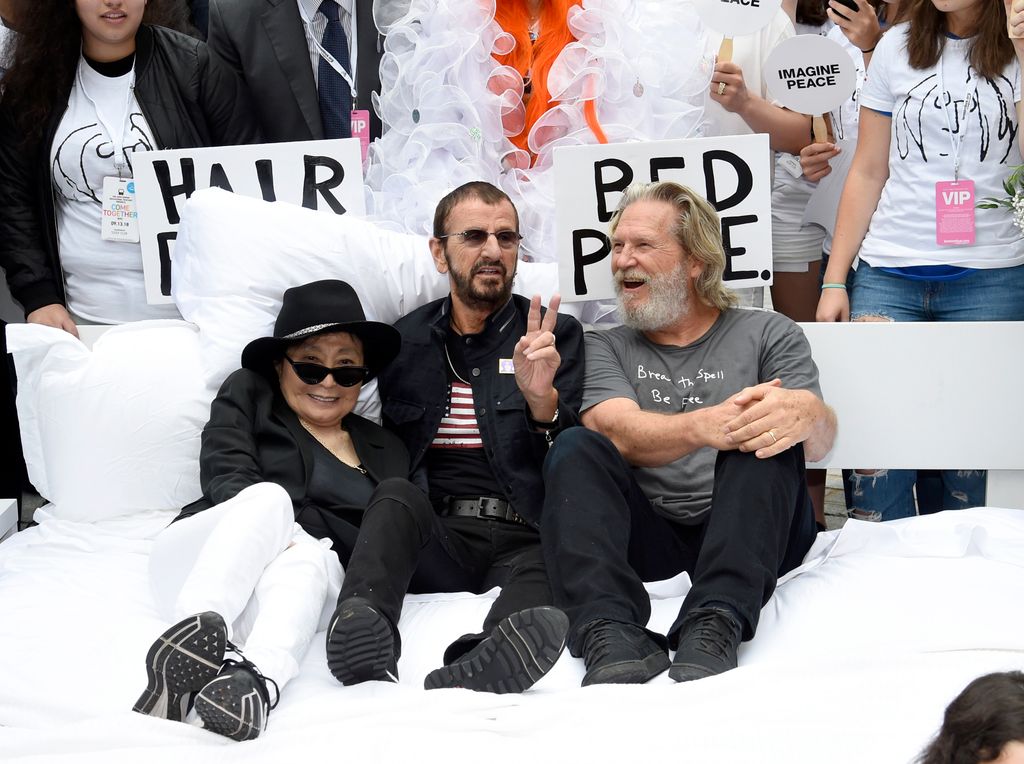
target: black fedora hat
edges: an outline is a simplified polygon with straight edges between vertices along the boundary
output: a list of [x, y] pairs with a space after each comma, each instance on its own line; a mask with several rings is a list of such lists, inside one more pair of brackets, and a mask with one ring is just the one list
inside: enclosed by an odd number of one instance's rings
[[322, 280], [288, 289], [284, 292], [282, 306], [275, 324], [273, 336], [254, 339], [242, 350], [241, 367], [267, 375], [273, 373], [273, 363], [282, 357], [287, 347], [315, 335], [332, 332], [346, 332], [359, 337], [363, 345], [364, 363], [369, 369], [368, 379], [372, 378], [398, 354], [402, 340], [398, 331], [386, 323], [366, 320], [361, 303], [354, 289], [346, 282], [339, 280]]

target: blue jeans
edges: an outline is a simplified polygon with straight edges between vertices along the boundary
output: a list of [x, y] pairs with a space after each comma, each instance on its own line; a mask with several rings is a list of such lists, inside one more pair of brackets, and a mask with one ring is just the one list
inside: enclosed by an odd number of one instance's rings
[[[871, 474], [853, 470], [848, 477], [852, 502], [848, 515], [856, 520], [883, 521], [915, 516], [917, 512], [915, 503], [914, 488], [918, 474], [917, 470], [900, 469], [896, 470], [878, 470]], [[941, 470], [942, 492], [941, 510], [964, 509], [985, 504], [986, 472], [978, 470]]]
[[1024, 265], [1008, 268], [976, 270], [958, 279], [950, 281], [918, 281], [892, 275], [861, 261], [854, 277], [851, 298], [851, 321], [873, 315], [895, 321], [1024, 321]]
[[[873, 267], [861, 261], [854, 277], [851, 298], [851, 318], [880, 317], [895, 321], [1024, 321], [1024, 266], [997, 269], [977, 270], [953, 281], [920, 281], [902, 278]], [[869, 520], [888, 520], [917, 515], [913, 489], [918, 476], [916, 470], [880, 470], [869, 475], [857, 470], [848, 477], [852, 499], [850, 517]], [[977, 470], [943, 470], [941, 509], [961, 509], [984, 504], [986, 472]]]

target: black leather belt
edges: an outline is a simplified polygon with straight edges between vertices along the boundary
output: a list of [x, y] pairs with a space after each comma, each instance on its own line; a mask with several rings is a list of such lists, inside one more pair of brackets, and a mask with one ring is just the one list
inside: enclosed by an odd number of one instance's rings
[[457, 516], [478, 517], [484, 519], [494, 519], [526, 525], [526, 521], [513, 510], [509, 502], [503, 499], [491, 497], [454, 497], [448, 496], [442, 501], [441, 516]]

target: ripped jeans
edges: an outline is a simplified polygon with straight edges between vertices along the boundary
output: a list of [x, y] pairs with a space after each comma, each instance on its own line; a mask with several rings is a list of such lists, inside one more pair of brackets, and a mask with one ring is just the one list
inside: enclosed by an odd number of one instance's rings
[[[913, 490], [917, 479], [917, 471], [908, 469], [882, 470], [869, 474], [856, 470], [849, 473], [852, 502], [849, 512], [850, 518], [873, 521], [884, 521], [915, 516], [917, 512], [915, 498]], [[984, 505], [986, 492], [986, 472], [981, 470], [942, 470], [941, 475], [943, 488], [941, 510], [962, 509]]]
[[[891, 274], [871, 266], [862, 260], [854, 276], [851, 297], [851, 319], [881, 318], [896, 321], [1024, 321], [1024, 266], [978, 270], [951, 281], [912, 280]], [[870, 474], [855, 470], [849, 476], [852, 498], [850, 516], [857, 519], [889, 520], [917, 515], [913, 489], [917, 478], [917, 470], [878, 470]], [[985, 504], [986, 472], [974, 470], [944, 470], [942, 474], [942, 509], [961, 509]]]
[[851, 297], [851, 320], [862, 320], [868, 317], [877, 317], [894, 321], [1024, 321], [1024, 265], [1006, 268], [978, 269], [952, 281], [913, 280], [888, 273], [861, 260], [854, 276]]

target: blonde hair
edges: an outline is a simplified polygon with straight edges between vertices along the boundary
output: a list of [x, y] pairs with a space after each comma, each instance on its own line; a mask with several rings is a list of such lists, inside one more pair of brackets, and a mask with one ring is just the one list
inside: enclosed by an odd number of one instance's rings
[[737, 298], [734, 292], [723, 284], [722, 278], [726, 264], [719, 219], [716, 211], [705, 199], [690, 189], [674, 182], [663, 181], [654, 183], [634, 183], [627, 188], [610, 222], [610, 235], [614, 234], [622, 214], [629, 205], [643, 201], [657, 201], [671, 203], [679, 214], [670, 232], [682, 248], [685, 256], [692, 257], [704, 267], [694, 283], [695, 292], [702, 303], [719, 310], [725, 310], [737, 304]]

